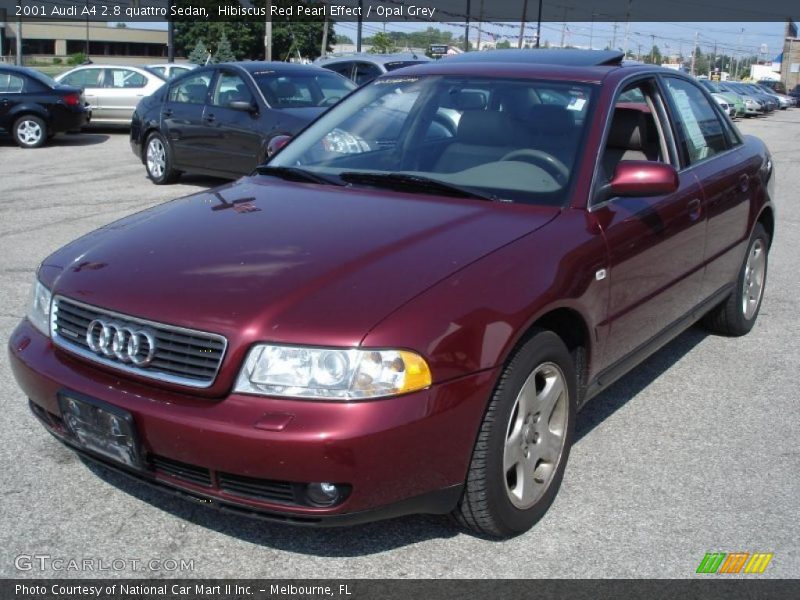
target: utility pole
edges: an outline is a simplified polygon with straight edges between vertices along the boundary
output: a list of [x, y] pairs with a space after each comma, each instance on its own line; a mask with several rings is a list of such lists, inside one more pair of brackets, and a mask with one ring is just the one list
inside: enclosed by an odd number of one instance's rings
[[89, 5], [88, 0], [86, 0], [86, 9], [87, 13], [86, 22], [86, 30], [85, 49], [85, 53], [88, 61], [90, 53], [90, 44], [89, 40], [90, 36], [89, 29], [90, 24], [89, 23]]
[[321, 57], [324, 58], [327, 56], [328, 30], [329, 32], [329, 22], [326, 14], [324, 18], [323, 27], [322, 41], [321, 48]]
[[[168, 63], [174, 63], [175, 58], [174, 37], [174, 22], [170, 16], [168, 19], [168, 42], [167, 46], [168, 56]], [[167, 4], [168, 6], [168, 14], [172, 15], [171, 14], [172, 4], [172, 0], [168, 0]]]
[[628, 0], [626, 14], [625, 36], [624, 40], [623, 55], [626, 59], [628, 51], [629, 35], [630, 14], [631, 4], [632, 0]]
[[535, 45], [536, 49], [540, 48], [541, 29], [542, 15], [542, 6], [543, 0], [539, 0], [538, 10], [537, 25], [537, 31]]
[[560, 47], [564, 49], [566, 28], [567, 26], [566, 22], [563, 22], [560, 40]]
[[655, 64], [655, 53], [654, 55], [655, 47], [655, 35], [651, 33], [651, 64]]
[[272, 0], [266, 0], [265, 11], [266, 9], [265, 34], [264, 40], [265, 50], [265, 61], [272, 61], [272, 20], [271, 18]]
[[594, 25], [595, 13], [593, 12], [592, 11], [590, 24], [589, 41], [589, 49], [592, 50], [593, 48], [593, 27]]
[[466, 9], [465, 30], [464, 51], [468, 53], [469, 49], [470, 18], [471, 4], [471, 0], [466, 0]]
[[613, 35], [612, 39], [611, 48], [612, 50], [616, 49], [616, 37], [618, 25], [619, 24], [615, 21], [613, 25]]
[[523, 46], [524, 35], [526, 22], [526, 17], [528, 2], [528, 0], [523, 0], [523, 8], [520, 26], [519, 38], [518, 43], [518, 49], [521, 49]]
[[696, 31], [694, 39], [694, 44], [692, 49], [691, 60], [691, 75], [695, 77], [696, 71], [696, 55], [698, 42], [699, 32]]
[[357, 25], [357, 31], [356, 50], [359, 54], [362, 50], [362, 43], [363, 21], [363, 0], [359, 0], [358, 9], [359, 7]]
[[[16, 35], [16, 66], [22, 66], [22, 19], [20, 15], [17, 20]], [[20, 3], [18, 0], [18, 6]]]
[[481, 0], [480, 4], [477, 37], [476, 49], [480, 52], [481, 46], [482, 27], [483, 15], [483, 10], [484, 0]]

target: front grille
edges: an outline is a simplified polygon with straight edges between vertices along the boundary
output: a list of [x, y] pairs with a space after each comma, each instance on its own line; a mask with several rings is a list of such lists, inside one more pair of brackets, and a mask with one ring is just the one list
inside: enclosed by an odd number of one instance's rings
[[211, 472], [205, 468], [192, 465], [156, 455], [151, 455], [150, 459], [153, 469], [157, 472], [161, 473], [196, 484], [208, 487], [212, 486]]
[[285, 482], [254, 478], [224, 473], [218, 473], [219, 486], [221, 490], [236, 495], [274, 502], [297, 504], [297, 498], [295, 494], [295, 484]]
[[[98, 308], [63, 297], [55, 297], [51, 312], [51, 334], [55, 344], [89, 360], [152, 379], [194, 387], [208, 387], [213, 384], [221, 364], [226, 347], [226, 340], [222, 336], [149, 321]], [[86, 337], [89, 325], [94, 319], [101, 319], [119, 326], [146, 330], [153, 338], [155, 349], [151, 362], [144, 367], [120, 360], [117, 356], [94, 352], [90, 347]], [[143, 340], [140, 351], [144, 353], [150, 352], [149, 342]]]

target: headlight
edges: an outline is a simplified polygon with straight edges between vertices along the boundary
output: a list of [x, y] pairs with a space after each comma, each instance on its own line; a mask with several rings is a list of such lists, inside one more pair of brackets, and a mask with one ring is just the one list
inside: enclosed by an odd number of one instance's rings
[[422, 389], [431, 385], [431, 376], [429, 368], [423, 358], [412, 352], [401, 350], [365, 350], [258, 345], [251, 349], [236, 382], [235, 392], [284, 397], [347, 400], [376, 398], [398, 395]]
[[49, 337], [50, 333], [50, 322], [51, 292], [44, 285], [39, 282], [37, 277], [32, 288], [30, 299], [28, 307], [27, 317], [33, 326], [45, 335]]

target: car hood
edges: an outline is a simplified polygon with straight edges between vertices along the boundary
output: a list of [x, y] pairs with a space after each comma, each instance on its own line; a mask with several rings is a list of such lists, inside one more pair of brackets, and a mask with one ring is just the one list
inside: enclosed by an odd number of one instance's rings
[[263, 340], [288, 343], [355, 345], [384, 317], [437, 282], [496, 249], [543, 226], [560, 212], [556, 207], [536, 207], [287, 182], [264, 176], [244, 178], [228, 185], [163, 204], [104, 227], [69, 244], [49, 257], [42, 266], [39, 277], [57, 293], [110, 310], [156, 321], [222, 334], [235, 344]]

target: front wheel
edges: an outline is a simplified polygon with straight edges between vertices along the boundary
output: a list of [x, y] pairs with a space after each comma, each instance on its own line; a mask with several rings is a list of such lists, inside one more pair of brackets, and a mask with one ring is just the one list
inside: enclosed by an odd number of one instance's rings
[[573, 360], [563, 341], [554, 332], [539, 330], [519, 349], [503, 372], [488, 407], [475, 445], [463, 495], [454, 513], [456, 520], [463, 526], [479, 534], [497, 537], [507, 537], [527, 531], [543, 516], [553, 502], [561, 483], [573, 438], [576, 409], [576, 374]]
[[15, 142], [22, 148], [37, 148], [43, 146], [48, 138], [48, 132], [46, 124], [42, 118], [32, 115], [26, 115], [16, 120], [13, 126], [13, 134]]
[[719, 334], [731, 336], [741, 336], [746, 334], [753, 328], [759, 313], [766, 283], [770, 238], [762, 224], [758, 223], [753, 231], [745, 258], [739, 273], [734, 289], [728, 298], [704, 317], [703, 324], [711, 331]]
[[171, 151], [164, 137], [159, 132], [153, 132], [147, 139], [145, 151], [145, 164], [148, 177], [152, 182], [158, 185], [173, 183], [178, 177], [180, 173], [173, 168], [173, 160], [171, 155]]

